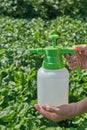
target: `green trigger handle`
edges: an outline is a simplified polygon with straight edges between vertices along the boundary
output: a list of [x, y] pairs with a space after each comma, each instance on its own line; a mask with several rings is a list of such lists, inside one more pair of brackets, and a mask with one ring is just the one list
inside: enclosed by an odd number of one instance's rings
[[[60, 48], [60, 53], [63, 54], [69, 54], [73, 56], [77, 55], [76, 54], [74, 50], [75, 49], [69, 48]], [[55, 49], [56, 45], [56, 40], [58, 39], [58, 35], [51, 35], [50, 38], [52, 41], [52, 45]], [[81, 77], [81, 72], [80, 65], [78, 63], [76, 69], [79, 77], [80, 75]], [[58, 48], [59, 48], [59, 47], [58, 46]]]
[[[69, 54], [73, 56], [77, 55], [76, 54], [74, 50], [75, 49], [69, 48], [62, 48], [61, 51], [62, 54]], [[78, 63], [76, 69], [77, 71], [79, 77], [81, 73], [80, 65]]]

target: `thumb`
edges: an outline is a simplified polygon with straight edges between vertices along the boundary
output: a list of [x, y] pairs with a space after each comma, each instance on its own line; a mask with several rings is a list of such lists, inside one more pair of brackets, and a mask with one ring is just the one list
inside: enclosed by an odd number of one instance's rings
[[73, 47], [76, 52], [79, 53], [83, 52], [83, 51], [87, 50], [87, 45], [78, 45]]

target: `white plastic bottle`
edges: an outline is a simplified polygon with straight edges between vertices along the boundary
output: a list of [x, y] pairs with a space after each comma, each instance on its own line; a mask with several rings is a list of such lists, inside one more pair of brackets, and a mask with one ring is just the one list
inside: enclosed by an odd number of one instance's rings
[[48, 105], [58, 106], [63, 104], [67, 104], [68, 102], [68, 98], [69, 82], [69, 73], [67, 69], [65, 68], [56, 70], [52, 70], [44, 69], [43, 67], [39, 69], [37, 75], [37, 85], [38, 89], [37, 87], [38, 99], [38, 103], [41, 107], [44, 104], [50, 104]]
[[[37, 90], [38, 104], [41, 106], [45, 104], [53, 105], [54, 106], [58, 106], [63, 104], [67, 104], [68, 103], [68, 99], [69, 83], [69, 74], [68, 70], [64, 67], [63, 59], [62, 55], [67, 54], [75, 55], [75, 53], [73, 49], [67, 48], [61, 48], [57, 46], [56, 45], [56, 38], [59, 36], [55, 35], [53, 35], [51, 36], [52, 42], [52, 46], [46, 47], [47, 48], [30, 49], [29, 51], [32, 53], [43, 53], [45, 54], [42, 66], [38, 71], [37, 74]], [[80, 69], [77, 65], [78, 71], [80, 74]]]

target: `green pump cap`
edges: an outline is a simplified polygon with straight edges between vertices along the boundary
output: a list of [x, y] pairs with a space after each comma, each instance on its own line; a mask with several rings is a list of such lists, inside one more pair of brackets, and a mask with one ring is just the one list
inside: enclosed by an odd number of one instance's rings
[[[43, 68], [53, 70], [60, 69], [64, 68], [63, 59], [62, 55], [67, 54], [71, 54], [69, 55], [75, 56], [75, 51], [71, 48], [61, 48], [57, 46], [56, 45], [56, 40], [58, 39], [58, 35], [53, 35], [51, 36], [50, 37], [50, 38], [52, 42], [52, 46], [47, 46], [49, 47], [44, 48], [30, 49], [29, 52], [32, 53], [44, 53], [45, 54], [44, 59], [42, 65]], [[80, 69], [79, 65], [77, 65], [77, 69], [79, 74], [80, 74]]]

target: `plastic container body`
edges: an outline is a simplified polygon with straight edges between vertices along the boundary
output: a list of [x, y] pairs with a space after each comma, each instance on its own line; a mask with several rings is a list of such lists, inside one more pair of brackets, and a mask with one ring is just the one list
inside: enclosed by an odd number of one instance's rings
[[42, 68], [40, 68], [37, 73], [37, 92], [38, 100], [38, 104], [41, 106], [45, 104], [53, 105], [54, 106], [58, 106], [63, 104], [67, 104], [68, 103], [68, 99], [69, 83], [69, 73], [67, 69], [66, 68], [55, 70], [50, 70]]

